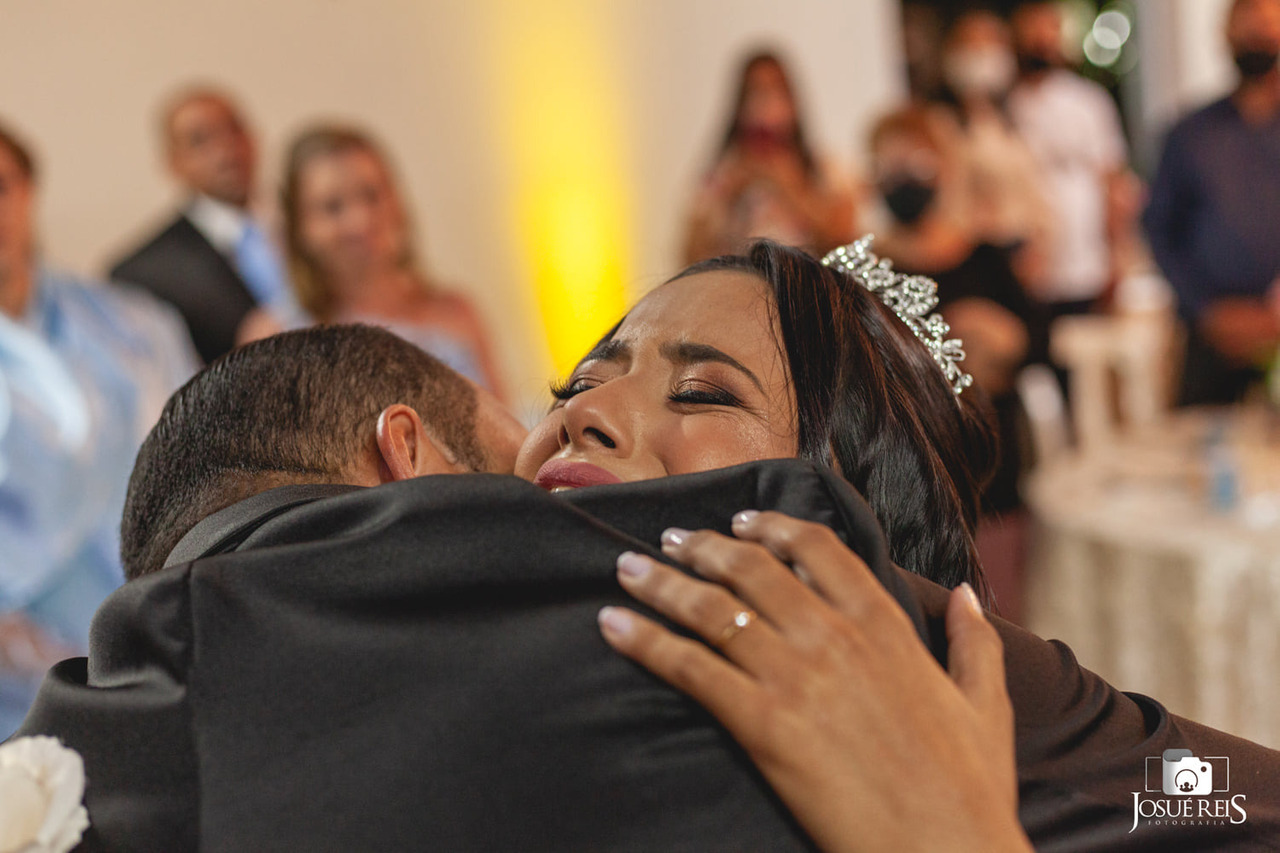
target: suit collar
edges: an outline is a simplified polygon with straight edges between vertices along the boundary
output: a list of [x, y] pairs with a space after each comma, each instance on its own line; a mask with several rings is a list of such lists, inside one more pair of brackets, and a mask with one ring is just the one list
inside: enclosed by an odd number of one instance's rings
[[205, 517], [187, 532], [171, 551], [164, 564], [166, 568], [204, 557], [232, 550], [265, 523], [291, 509], [318, 500], [358, 490], [363, 487], [340, 484], [296, 484], [278, 487], [252, 496]]
[[250, 221], [249, 213], [202, 194], [196, 194], [192, 199], [184, 213], [186, 217], [208, 242], [225, 255], [232, 256]]

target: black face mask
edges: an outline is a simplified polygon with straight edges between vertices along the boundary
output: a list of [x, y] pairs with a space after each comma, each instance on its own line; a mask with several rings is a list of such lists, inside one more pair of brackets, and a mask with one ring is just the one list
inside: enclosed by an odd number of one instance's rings
[[1019, 52], [1017, 55], [1018, 64], [1020, 71], [1024, 74], [1034, 74], [1050, 70], [1055, 64], [1051, 58], [1041, 53]]
[[880, 191], [891, 214], [902, 224], [911, 225], [918, 221], [931, 205], [936, 194], [936, 189], [932, 184], [910, 177], [905, 177], [885, 181], [880, 184]]
[[1246, 79], [1261, 77], [1276, 69], [1278, 52], [1272, 49], [1252, 49], [1241, 51], [1235, 54], [1233, 58], [1240, 73]]

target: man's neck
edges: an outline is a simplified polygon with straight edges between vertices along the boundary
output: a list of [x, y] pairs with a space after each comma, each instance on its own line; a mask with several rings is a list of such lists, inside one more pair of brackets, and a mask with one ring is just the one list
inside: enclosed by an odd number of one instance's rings
[[186, 216], [203, 236], [216, 248], [225, 254], [232, 254], [242, 235], [250, 217], [246, 210], [233, 204], [204, 195], [197, 194], [191, 200], [186, 209]]
[[393, 317], [404, 315], [407, 307], [417, 304], [422, 298], [424, 293], [423, 285], [412, 271], [396, 266], [381, 268], [349, 281], [334, 282], [333, 289], [341, 311], [348, 314]]
[[252, 205], [247, 201], [239, 203], [201, 193], [193, 193], [190, 197], [189, 204], [206, 204], [239, 216], [247, 217], [252, 215]]
[[23, 264], [18, 268], [5, 272], [0, 272], [0, 311], [14, 319], [20, 319], [24, 317], [28, 309], [34, 289], [34, 276], [30, 264]]
[[1029, 72], [1024, 72], [1019, 75], [1017, 82], [1018, 84], [1028, 88], [1034, 89], [1040, 87], [1048, 78], [1055, 68], [1046, 68], [1046, 69]]
[[1280, 70], [1274, 70], [1259, 78], [1243, 80], [1232, 95], [1232, 99], [1237, 109], [1248, 124], [1262, 124], [1274, 118], [1280, 111]]

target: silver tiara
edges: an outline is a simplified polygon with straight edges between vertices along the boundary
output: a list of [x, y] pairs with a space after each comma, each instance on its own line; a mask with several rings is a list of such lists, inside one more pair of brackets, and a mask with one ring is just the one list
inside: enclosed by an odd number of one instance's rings
[[866, 235], [853, 243], [833, 250], [821, 260], [823, 265], [840, 269], [881, 299], [927, 348], [957, 396], [974, 381], [970, 375], [962, 371], [959, 364], [965, 357], [961, 339], [946, 339], [951, 327], [939, 313], [931, 313], [938, 303], [936, 282], [924, 276], [900, 274], [894, 271], [889, 260], [879, 258], [869, 250], [874, 236]]

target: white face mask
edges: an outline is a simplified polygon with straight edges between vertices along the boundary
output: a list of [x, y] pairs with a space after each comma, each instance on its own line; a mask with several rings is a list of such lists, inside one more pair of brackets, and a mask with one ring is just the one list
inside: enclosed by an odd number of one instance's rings
[[962, 48], [953, 51], [944, 58], [943, 73], [946, 81], [956, 93], [965, 96], [999, 97], [1007, 92], [1013, 83], [1016, 73], [1016, 62], [1012, 52], [998, 47]]

